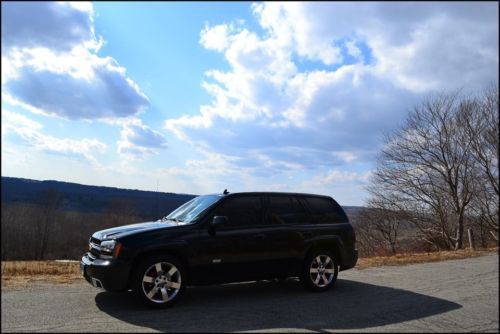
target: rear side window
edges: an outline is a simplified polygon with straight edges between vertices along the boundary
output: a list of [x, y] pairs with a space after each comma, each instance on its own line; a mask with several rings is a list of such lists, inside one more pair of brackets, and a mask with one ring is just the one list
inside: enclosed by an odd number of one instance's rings
[[227, 216], [229, 221], [227, 225], [221, 227], [222, 229], [238, 227], [245, 227], [256, 226], [262, 224], [262, 206], [260, 197], [256, 196], [246, 196], [244, 197], [240, 197], [228, 198], [216, 211], [216, 216]]
[[320, 224], [348, 222], [347, 216], [345, 214], [345, 213], [338, 203], [333, 200], [329, 198], [321, 197], [308, 197], [304, 199], [310, 212], [312, 222]]
[[306, 220], [306, 214], [301, 205], [295, 197], [291, 196], [274, 196], [270, 195], [272, 196], [268, 196], [268, 204], [266, 214], [266, 220], [267, 224], [275, 225], [290, 224], [295, 224], [303, 222]]

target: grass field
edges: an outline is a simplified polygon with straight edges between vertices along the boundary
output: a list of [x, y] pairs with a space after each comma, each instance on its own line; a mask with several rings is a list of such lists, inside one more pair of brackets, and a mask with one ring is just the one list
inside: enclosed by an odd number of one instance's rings
[[79, 262], [73, 262], [39, 261], [2, 261], [1, 266], [1, 286], [25, 286], [36, 281], [46, 281], [64, 283], [70, 283], [77, 280], [83, 279], [79, 272]]
[[485, 255], [498, 252], [497, 246], [492, 248], [474, 250], [468, 249], [453, 251], [443, 251], [424, 253], [403, 253], [392, 256], [381, 256], [362, 258], [359, 259], [356, 266], [357, 269], [364, 269], [369, 267], [384, 266], [393, 266], [429, 262], [434, 262], [455, 259], [460, 259]]
[[[79, 272], [79, 262], [44, 261], [1, 261], [1, 283], [2, 287], [11, 286], [26, 286], [36, 281], [44, 281], [60, 283], [69, 283], [83, 279]], [[394, 256], [384, 256], [364, 258], [359, 258], [356, 268], [361, 269], [378, 266], [393, 266], [417, 263], [432, 262], [454, 259], [460, 259], [485, 255], [498, 252], [498, 247], [475, 250], [444, 251], [427, 253], [398, 254]]]

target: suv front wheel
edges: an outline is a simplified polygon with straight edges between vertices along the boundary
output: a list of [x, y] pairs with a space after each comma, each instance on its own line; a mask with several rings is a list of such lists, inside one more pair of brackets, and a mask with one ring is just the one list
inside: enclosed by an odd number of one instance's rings
[[331, 288], [335, 284], [338, 273], [338, 263], [334, 256], [330, 252], [324, 251], [314, 251], [304, 260], [303, 270], [301, 280], [304, 285], [311, 290], [320, 292], [321, 291], [325, 291]]
[[140, 263], [136, 270], [133, 285], [133, 290], [137, 297], [150, 306], [160, 308], [168, 307], [174, 304], [182, 295], [185, 289], [185, 271], [181, 262], [175, 258], [170, 256], [154, 256]]

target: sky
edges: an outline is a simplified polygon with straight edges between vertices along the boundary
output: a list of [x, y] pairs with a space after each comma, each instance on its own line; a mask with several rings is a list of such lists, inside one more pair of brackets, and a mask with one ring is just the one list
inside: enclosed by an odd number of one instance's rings
[[499, 62], [499, 6], [497, 2], [312, 2], [308, 3], [194, 2], [91, 2], [1, 2], [2, 45], [1, 174], [5, 176], [62, 181], [134, 189], [196, 194], [245, 191], [280, 191], [315, 193], [333, 196], [341, 205], [364, 205], [368, 195], [366, 189], [385, 135], [400, 127], [409, 111], [432, 94], [458, 90], [471, 95], [492, 84], [498, 84]]

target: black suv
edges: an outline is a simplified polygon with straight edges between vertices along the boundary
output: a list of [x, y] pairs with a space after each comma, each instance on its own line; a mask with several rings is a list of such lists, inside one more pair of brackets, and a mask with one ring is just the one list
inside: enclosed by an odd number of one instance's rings
[[153, 222], [123, 226], [95, 232], [90, 239], [89, 250], [81, 259], [80, 270], [86, 280], [96, 287], [111, 291], [132, 289], [139, 298], [151, 306], [160, 307], [170, 306], [180, 298], [187, 285], [196, 285], [270, 279], [284, 279], [292, 276], [299, 277], [305, 286], [314, 291], [325, 291], [334, 285], [339, 270], [353, 268], [357, 261], [357, 251], [355, 247], [355, 234], [342, 208], [330, 197], [310, 194], [261, 192], [235, 193], [225, 193], [199, 196], [182, 205], [163, 219]]

